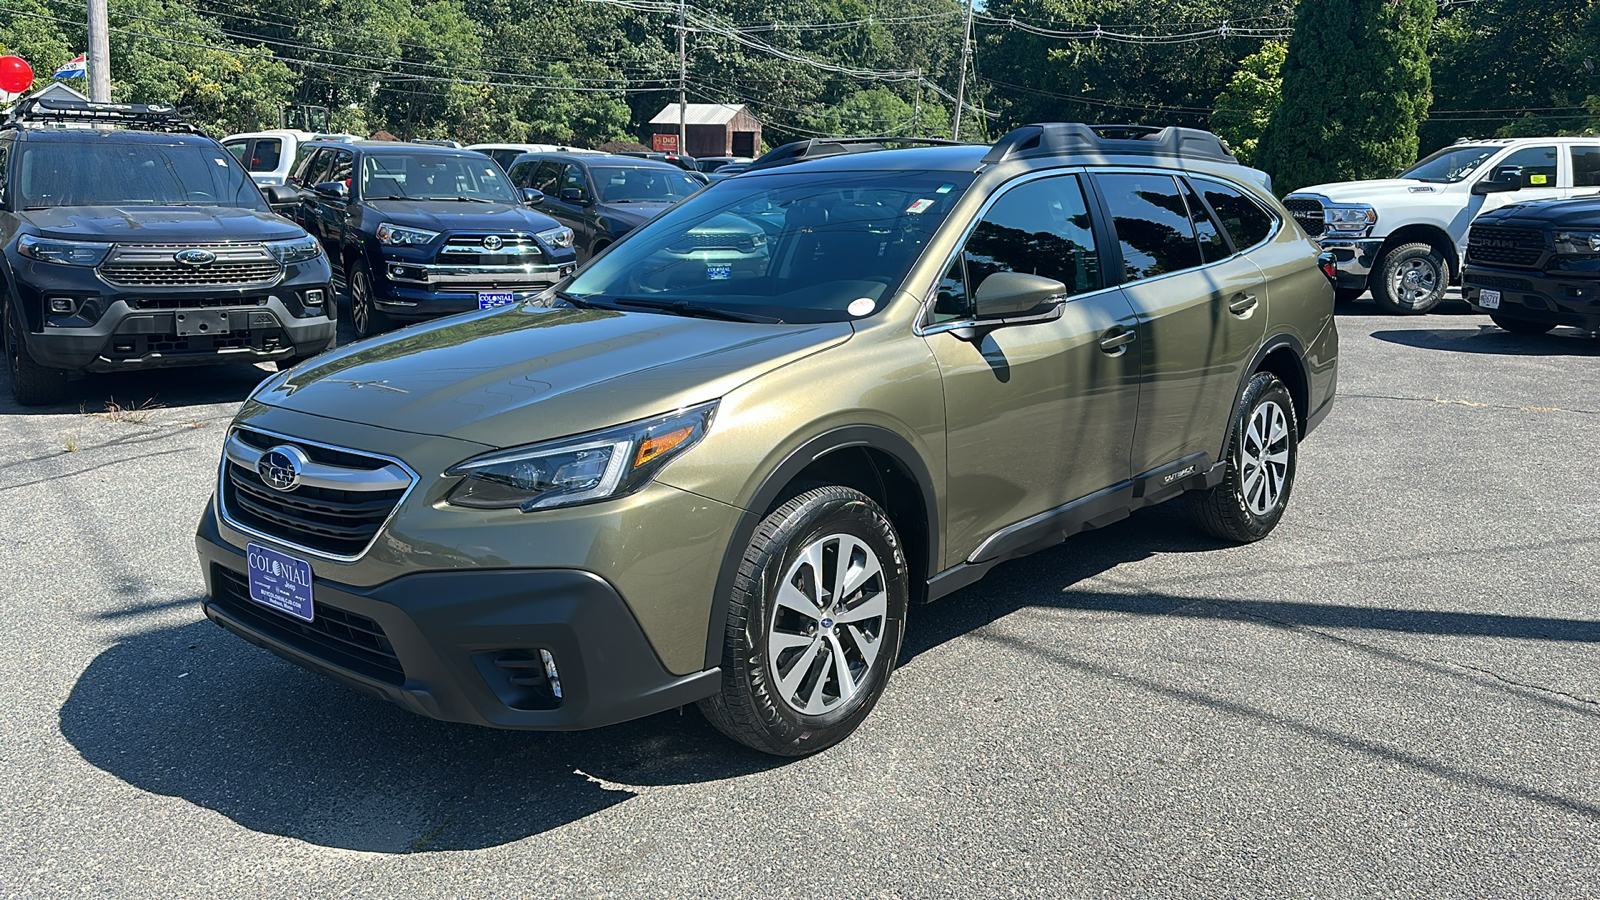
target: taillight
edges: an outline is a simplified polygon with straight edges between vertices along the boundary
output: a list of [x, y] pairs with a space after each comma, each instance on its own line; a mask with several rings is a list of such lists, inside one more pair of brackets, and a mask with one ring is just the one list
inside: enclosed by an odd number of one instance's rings
[[1318, 255], [1318, 266], [1322, 272], [1332, 285], [1337, 283], [1337, 268], [1334, 254], [1330, 251], [1325, 251]]

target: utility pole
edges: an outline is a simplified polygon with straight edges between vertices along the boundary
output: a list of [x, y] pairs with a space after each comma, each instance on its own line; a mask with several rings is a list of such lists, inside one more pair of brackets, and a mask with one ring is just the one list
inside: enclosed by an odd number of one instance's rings
[[968, 0], [960, 63], [961, 67], [958, 79], [958, 88], [953, 123], [952, 140], [959, 140], [959, 136], [964, 102], [964, 92], [969, 58], [971, 54], [971, 37], [973, 22], [973, 0]]
[[686, 89], [686, 0], [679, 0], [678, 52], [680, 65], [679, 82], [679, 92], [680, 120], [678, 132], [678, 153], [687, 154], [686, 136], [687, 132], [686, 113], [687, 108]]
[[916, 92], [915, 96], [913, 121], [912, 125], [913, 137], [920, 137], [920, 118], [922, 77], [920, 67], [917, 70]]
[[109, 102], [111, 98], [108, 12], [106, 0], [88, 0], [87, 27], [88, 37], [87, 64], [90, 87], [90, 100], [97, 102]]

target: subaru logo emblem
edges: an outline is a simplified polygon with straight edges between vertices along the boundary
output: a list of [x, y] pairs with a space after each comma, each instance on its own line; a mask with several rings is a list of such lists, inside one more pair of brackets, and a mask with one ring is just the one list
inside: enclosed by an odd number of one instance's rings
[[200, 248], [191, 248], [177, 252], [173, 257], [176, 262], [186, 265], [195, 267], [207, 265], [215, 261], [217, 257], [214, 252]]
[[503, 239], [495, 235], [490, 235], [482, 238], [482, 246], [487, 250], [493, 251], [501, 249], [503, 245]]
[[265, 485], [279, 492], [288, 492], [299, 486], [303, 468], [308, 461], [302, 452], [292, 446], [280, 445], [269, 450], [260, 457], [256, 466], [257, 474]]

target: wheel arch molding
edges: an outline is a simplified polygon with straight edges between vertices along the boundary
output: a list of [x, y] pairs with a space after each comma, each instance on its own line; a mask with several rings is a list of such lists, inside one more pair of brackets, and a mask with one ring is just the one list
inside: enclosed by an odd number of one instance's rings
[[[1264, 371], [1273, 373], [1285, 384], [1296, 406], [1295, 416], [1298, 438], [1303, 440], [1309, 431], [1309, 419], [1312, 413], [1310, 392], [1312, 383], [1305, 347], [1296, 336], [1285, 333], [1281, 333], [1266, 339], [1243, 371], [1235, 392], [1235, 410], [1254, 375]], [[1225, 460], [1233, 438], [1233, 417], [1230, 413], [1229, 426], [1217, 460]]]
[[720, 665], [723, 654], [723, 631], [734, 580], [744, 553], [760, 522], [800, 485], [826, 481], [856, 488], [882, 505], [899, 534], [906, 553], [913, 603], [923, 598], [940, 554], [940, 512], [929, 465], [907, 439], [882, 426], [852, 425], [828, 430], [805, 441], [788, 455], [761, 480], [729, 538], [718, 574], [707, 630], [706, 667]]

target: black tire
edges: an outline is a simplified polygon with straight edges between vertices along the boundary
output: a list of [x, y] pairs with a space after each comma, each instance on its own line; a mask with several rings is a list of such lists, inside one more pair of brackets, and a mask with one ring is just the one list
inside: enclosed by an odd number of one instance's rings
[[1496, 326], [1510, 333], [1526, 335], [1546, 334], [1556, 326], [1552, 323], [1548, 324], [1528, 320], [1509, 317], [1499, 312], [1490, 312], [1489, 316]]
[[68, 390], [68, 371], [39, 365], [29, 353], [24, 336], [27, 332], [22, 322], [20, 311], [11, 304], [6, 304], [0, 346], [3, 350], [9, 372], [13, 397], [18, 404], [25, 406], [47, 405], [61, 402], [66, 398]]
[[1383, 254], [1373, 272], [1370, 283], [1373, 298], [1380, 308], [1389, 313], [1402, 315], [1425, 314], [1436, 308], [1443, 299], [1450, 283], [1450, 265], [1436, 249], [1426, 243], [1408, 243], [1396, 247]]
[[1343, 305], [1354, 303], [1367, 290], [1363, 288], [1335, 288], [1335, 302], [1339, 305]]
[[371, 272], [365, 260], [358, 258], [347, 270], [347, 290], [350, 301], [352, 327], [358, 338], [365, 338], [390, 329], [392, 324], [388, 317], [373, 306], [374, 291]]
[[[700, 708], [712, 725], [734, 740], [766, 753], [794, 757], [818, 752], [847, 738], [870, 713], [883, 691], [900, 650], [909, 595], [907, 568], [901, 541], [886, 515], [869, 497], [843, 486], [825, 486], [806, 490], [776, 509], [761, 522], [740, 560], [725, 624], [721, 693], [700, 702]], [[868, 577], [838, 601], [819, 582], [840, 578], [837, 562], [840, 553], [848, 554], [855, 572], [871, 572], [871, 561], [879, 563], [876, 576]], [[810, 602], [812, 594], [821, 602], [809, 617], [777, 599], [786, 575], [793, 575], [789, 596]], [[843, 674], [854, 686], [843, 685], [835, 658], [848, 662]], [[810, 645], [773, 648], [775, 643], [810, 640]], [[815, 546], [815, 555], [802, 560], [802, 554]], [[876, 640], [862, 640], [876, 628]], [[801, 705], [815, 705], [817, 712], [807, 712]], [[834, 565], [828, 568], [830, 540]]]
[[[1189, 511], [1198, 527], [1218, 539], [1242, 543], [1259, 541], [1272, 531], [1287, 508], [1296, 472], [1298, 452], [1298, 420], [1292, 397], [1283, 383], [1271, 373], [1262, 372], [1252, 376], [1235, 411], [1224, 479], [1216, 487], [1193, 491], [1185, 495]], [[1260, 441], [1251, 427], [1263, 410], [1267, 422], [1274, 422], [1269, 406], [1277, 406], [1285, 431], [1279, 440]], [[1248, 450], [1254, 444], [1263, 463], [1252, 466]], [[1274, 484], [1279, 485], [1271, 503], [1261, 502]], [[1282, 453], [1282, 463], [1269, 463], [1266, 458]]]

